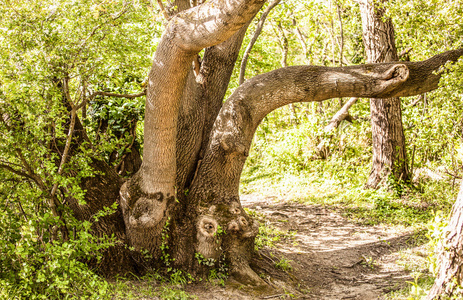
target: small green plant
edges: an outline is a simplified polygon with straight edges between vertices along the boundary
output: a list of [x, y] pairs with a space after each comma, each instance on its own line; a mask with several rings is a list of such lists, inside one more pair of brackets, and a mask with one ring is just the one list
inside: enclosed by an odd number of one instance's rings
[[168, 218], [162, 230], [161, 237], [162, 242], [160, 248], [162, 255], [161, 254], [161, 259], [165, 265], [165, 266], [169, 267], [171, 265], [172, 259], [169, 253], [168, 252], [169, 248], [168, 243], [169, 238], [169, 234], [170, 218]]
[[265, 219], [265, 216], [247, 208], [244, 208], [247, 213], [252, 217], [257, 219], [260, 223], [258, 236], [257, 234], [255, 242], [255, 247], [256, 251], [265, 247], [275, 247], [277, 242], [283, 239], [294, 239], [296, 232], [294, 231], [290, 232], [286, 232], [279, 229], [272, 225], [269, 221]]
[[377, 264], [373, 257], [369, 256], [362, 256], [363, 260], [361, 264], [364, 266], [369, 268], [373, 270], [376, 268]]
[[184, 300], [197, 299], [195, 296], [191, 295], [186, 292], [182, 290], [177, 289], [168, 287], [162, 287], [158, 293], [158, 295], [161, 299], [166, 300]]
[[291, 271], [293, 269], [291, 265], [290, 266], [290, 262], [292, 262], [292, 260], [288, 260], [285, 258], [281, 258], [275, 265], [275, 267], [283, 270], [284, 271]]
[[225, 286], [225, 281], [228, 277], [228, 274], [226, 273], [222, 273], [220, 270], [216, 269], [211, 269], [209, 273], [209, 274], [208, 278], [210, 282], [215, 283], [222, 286]]
[[222, 235], [226, 233], [224, 229], [219, 225], [218, 224], [216, 232], [214, 234], [215, 237], [217, 237], [217, 243], [219, 240], [218, 238]]
[[206, 266], [213, 267], [215, 265], [216, 261], [215, 259], [211, 258], [206, 258], [200, 253], [195, 253], [195, 257], [200, 265], [204, 265]]
[[439, 251], [443, 248], [443, 243], [445, 235], [446, 229], [448, 223], [448, 219], [444, 215], [443, 211], [437, 211], [434, 215], [434, 220], [428, 224], [428, 232], [427, 236], [429, 239], [429, 244], [428, 244], [431, 249], [428, 259], [429, 270], [435, 277], [438, 272], [438, 255]]
[[412, 276], [414, 280], [413, 282], [407, 281], [407, 283], [411, 284], [411, 287], [410, 294], [413, 300], [414, 299], [421, 299], [421, 297], [426, 296], [427, 293], [426, 292], [422, 287], [419, 281], [419, 279], [422, 274], [418, 272], [414, 273], [413, 272]]

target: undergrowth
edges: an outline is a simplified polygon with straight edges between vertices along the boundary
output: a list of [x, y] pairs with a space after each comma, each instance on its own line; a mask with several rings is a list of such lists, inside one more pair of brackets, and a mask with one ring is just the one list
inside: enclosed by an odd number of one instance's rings
[[[390, 180], [379, 190], [364, 189], [371, 167], [371, 134], [365, 100], [353, 111], [358, 121], [351, 123], [344, 121], [330, 141], [330, 156], [326, 159], [322, 159], [317, 155], [316, 148], [323, 136], [322, 130], [331, 115], [322, 116], [313, 113], [315, 104], [299, 105], [299, 123], [292, 123], [285, 107], [269, 115], [258, 128], [241, 180], [241, 194], [255, 193], [280, 196], [289, 200], [308, 204], [327, 205], [339, 210], [347, 217], [364, 225], [387, 224], [423, 227], [433, 219], [434, 211], [442, 211], [447, 215], [458, 192], [458, 185], [453, 179], [441, 172], [442, 168], [436, 161], [415, 150], [414, 159], [415, 180], [411, 184]], [[437, 175], [440, 179], [431, 178], [427, 173]]]
[[[240, 193], [245, 194], [257, 193], [309, 205], [323, 205], [334, 209], [350, 220], [365, 225], [381, 225], [405, 227], [413, 227], [416, 232], [423, 232], [415, 238], [420, 240], [418, 245], [425, 245], [419, 258], [415, 253], [400, 252], [398, 263], [415, 278], [407, 284], [405, 288], [398, 288], [386, 295], [386, 299], [421, 299], [432, 286], [436, 269], [436, 260], [433, 254], [440, 240], [445, 223], [445, 218], [449, 213], [458, 193], [458, 177], [461, 177], [461, 159], [462, 155], [458, 156], [461, 137], [454, 132], [443, 137], [436, 130], [436, 120], [444, 121], [446, 112], [435, 111], [433, 119], [423, 117], [423, 108], [411, 106], [403, 110], [406, 137], [409, 166], [413, 171], [413, 181], [408, 184], [390, 177], [378, 190], [364, 189], [371, 169], [371, 131], [369, 121], [368, 100], [362, 100], [349, 111], [355, 120], [351, 123], [344, 121], [329, 140], [323, 128], [338, 108], [333, 101], [323, 115], [317, 111], [318, 104], [297, 104], [296, 109], [298, 121], [294, 123], [294, 117], [285, 106], [265, 118], [256, 133], [241, 179]], [[327, 159], [320, 159], [315, 147], [322, 141], [328, 142], [330, 151]], [[271, 244], [273, 238], [278, 240], [279, 236], [276, 232], [264, 241]], [[266, 235], [261, 233], [257, 239], [257, 244], [262, 243], [261, 237]], [[452, 126], [440, 126], [449, 130], [455, 130]], [[431, 103], [435, 98], [427, 97]], [[414, 99], [404, 99], [405, 103]], [[420, 126], [414, 130], [406, 129]], [[266, 232], [273, 229], [266, 227]]]
[[142, 277], [124, 278], [119, 278], [112, 282], [111, 283], [112, 290], [111, 299], [118, 299], [122, 300], [129, 299], [144, 299], [148, 297], [159, 297], [160, 299], [173, 300], [184, 300], [197, 299], [196, 297], [183, 290], [185, 284], [192, 283], [190, 276], [185, 273], [180, 271], [176, 276], [172, 276], [166, 277], [157, 272], [152, 272]]

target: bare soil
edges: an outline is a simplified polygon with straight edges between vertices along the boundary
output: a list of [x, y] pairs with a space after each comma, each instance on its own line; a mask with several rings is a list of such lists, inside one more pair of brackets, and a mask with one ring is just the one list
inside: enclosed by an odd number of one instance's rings
[[[297, 203], [274, 197], [268, 197], [253, 194], [241, 196], [242, 205], [265, 215], [270, 224], [282, 230], [295, 233], [293, 238], [282, 239], [275, 247], [261, 249], [253, 261], [252, 268], [268, 283], [268, 287], [257, 289], [241, 285], [231, 280], [224, 287], [212, 284], [189, 285], [184, 287], [187, 292], [201, 299], [335, 299], [385, 299], [388, 292], [406, 287], [408, 281], [413, 281], [405, 265], [397, 263], [405, 252], [414, 254], [414, 259], [424, 259], [426, 252], [423, 245], [417, 244], [416, 233], [411, 229], [393, 226], [365, 226], [357, 224], [342, 217], [341, 213], [332, 208]], [[282, 258], [288, 260], [292, 270], [284, 270], [274, 267]]]

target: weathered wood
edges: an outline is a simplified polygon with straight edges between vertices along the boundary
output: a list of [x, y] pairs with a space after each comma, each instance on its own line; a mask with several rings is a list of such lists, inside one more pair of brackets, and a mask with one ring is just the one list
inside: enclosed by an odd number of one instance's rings
[[439, 266], [439, 272], [435, 281], [431, 289], [428, 294], [426, 299], [430, 300], [435, 299], [449, 299], [455, 297], [451, 299], [461, 299], [463, 296], [461, 289], [463, 281], [463, 237], [462, 233], [463, 229], [463, 183], [462, 181], [457, 199], [453, 206], [451, 218], [447, 227], [445, 230], [445, 235], [442, 246], [439, 250], [438, 262]]

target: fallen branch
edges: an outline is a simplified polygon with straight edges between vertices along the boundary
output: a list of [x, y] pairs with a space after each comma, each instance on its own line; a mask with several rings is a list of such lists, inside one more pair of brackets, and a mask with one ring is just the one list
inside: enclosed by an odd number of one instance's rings
[[324, 131], [327, 132], [333, 131], [335, 129], [339, 126], [339, 124], [349, 116], [349, 111], [350, 107], [356, 103], [358, 99], [359, 98], [353, 97], [349, 99], [349, 101], [345, 103], [343, 107], [333, 116], [329, 123], [325, 126]]
[[349, 108], [357, 102], [358, 98], [352, 97], [349, 101], [345, 103], [343, 107], [334, 115], [329, 123], [324, 127], [324, 132], [328, 133], [328, 137], [323, 138], [321, 142], [317, 145], [317, 151], [320, 157], [324, 159], [328, 156], [329, 150], [327, 143], [333, 136], [334, 132], [343, 120], [352, 119], [349, 114]]

